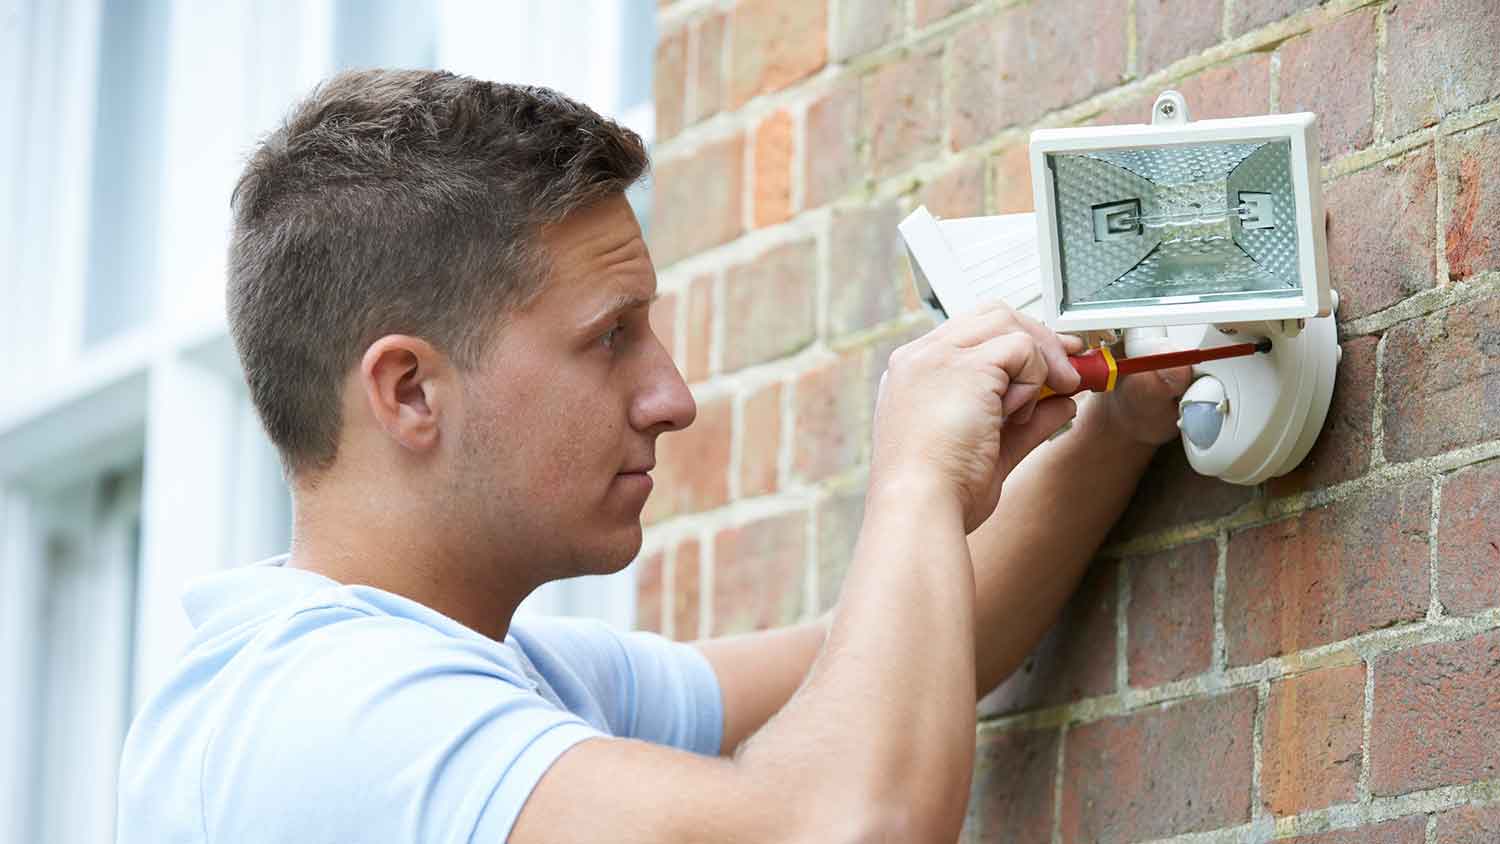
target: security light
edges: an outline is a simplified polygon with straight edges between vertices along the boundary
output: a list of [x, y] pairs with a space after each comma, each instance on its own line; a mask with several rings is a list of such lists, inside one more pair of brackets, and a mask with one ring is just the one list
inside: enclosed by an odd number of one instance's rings
[[1303, 459], [1324, 424], [1339, 355], [1334, 319], [1338, 296], [1329, 289], [1315, 115], [1306, 113], [1189, 122], [1186, 102], [1178, 92], [1166, 91], [1154, 103], [1152, 124], [1034, 131], [1030, 151], [1036, 213], [939, 221], [920, 207], [900, 225], [920, 297], [942, 317], [965, 312], [995, 298], [1038, 316], [1057, 331], [1080, 333], [1123, 330], [1128, 356], [1172, 350], [1210, 349], [1264, 339], [1272, 340], [1270, 353], [1201, 363], [1179, 409], [1184, 448], [1197, 471], [1239, 483], [1253, 484], [1288, 471]]

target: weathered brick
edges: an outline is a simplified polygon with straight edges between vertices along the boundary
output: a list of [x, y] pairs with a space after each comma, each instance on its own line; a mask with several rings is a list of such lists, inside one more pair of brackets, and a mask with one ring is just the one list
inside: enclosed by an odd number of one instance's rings
[[798, 377], [793, 388], [794, 414], [792, 468], [794, 477], [806, 481], [817, 481], [850, 469], [864, 461], [870, 436], [875, 398], [867, 393], [864, 356], [856, 352], [847, 352], [821, 363]]
[[818, 599], [820, 612], [830, 609], [836, 604], [853, 555], [862, 524], [865, 502], [865, 487], [860, 485], [837, 490], [819, 503], [817, 509]]
[[1057, 729], [1019, 730], [991, 733], [980, 737], [966, 821], [971, 841], [1050, 841], [1053, 815], [1054, 787], [1059, 738]]
[[1371, 734], [1371, 793], [1383, 796], [1450, 785], [1495, 779], [1500, 773], [1500, 712], [1500, 632], [1490, 632], [1465, 641], [1432, 643], [1374, 659], [1375, 678]]
[[1057, 621], [1015, 673], [981, 701], [979, 709], [983, 717], [1052, 706], [1115, 692], [1118, 565], [1110, 559], [1095, 562], [1085, 574], [1077, 590], [1064, 607]]
[[953, 148], [961, 151], [1010, 126], [1029, 123], [1049, 111], [1078, 102], [1119, 82], [1125, 70], [1126, 28], [1126, 0], [1059, 0], [1011, 7], [967, 25], [950, 44], [954, 66], [964, 69], [956, 77], [949, 118]]
[[1131, 686], [1143, 688], [1181, 679], [1207, 671], [1212, 663], [1214, 634], [1214, 585], [1218, 556], [1217, 544], [1209, 540], [1128, 560], [1130, 587], [1127, 635], [1128, 678]]
[[673, 561], [674, 588], [671, 603], [671, 613], [673, 620], [673, 637], [680, 641], [692, 641], [700, 637], [700, 614], [701, 552], [699, 540], [688, 539], [677, 546]]
[[1034, 198], [1029, 153], [1026, 144], [1017, 144], [1003, 149], [991, 157], [990, 165], [993, 205], [996, 213], [1001, 214], [1030, 212], [1034, 210]]
[[1452, 306], [1448, 310], [1397, 325], [1387, 335], [1384, 363], [1384, 441], [1386, 457], [1394, 463], [1500, 437], [1500, 326], [1500, 295], [1485, 299]]
[[1378, 338], [1372, 335], [1352, 339], [1342, 344], [1343, 356], [1338, 366], [1332, 399], [1324, 425], [1312, 449], [1302, 463], [1286, 475], [1270, 480], [1267, 485], [1268, 494], [1276, 498], [1315, 488], [1328, 486], [1361, 476], [1369, 466], [1372, 446], [1374, 392]]
[[1426, 480], [1364, 494], [1232, 535], [1228, 551], [1224, 621], [1230, 665], [1241, 665], [1348, 638], [1363, 632], [1424, 616], [1429, 599], [1428, 558], [1431, 492]]
[[696, 49], [693, 73], [690, 78], [690, 91], [685, 118], [687, 124], [695, 123], [719, 112], [723, 105], [725, 82], [723, 65], [725, 46], [725, 15], [721, 13], [711, 13], [694, 22], [690, 31], [690, 37]]
[[[1174, 86], [1187, 99], [1191, 119], [1195, 120], [1264, 115], [1270, 110], [1270, 55], [1266, 53], [1253, 53], [1222, 64], [1215, 65], [1183, 80]], [[1154, 97], [1150, 101], [1142, 103], [1133, 122], [1149, 119]]]
[[1242, 689], [1212, 698], [1198, 699], [1084, 724], [1068, 732], [1064, 752], [1062, 836], [1063, 842], [1130, 842], [1242, 824], [1251, 819], [1252, 727], [1257, 698], [1253, 689]]
[[[1283, 840], [1278, 840], [1278, 844], [1423, 844], [1425, 840], [1426, 818], [1423, 814], [1376, 824], [1295, 837]], [[1447, 844], [1447, 839], [1438, 839]]]
[[742, 203], [744, 138], [738, 135], [707, 144], [695, 153], [657, 161], [654, 165], [655, 182], [650, 231], [651, 253], [658, 268], [667, 266], [679, 259], [734, 239], [743, 231]]
[[685, 342], [682, 369], [684, 376], [690, 384], [700, 381], [712, 374], [711, 359], [711, 348], [716, 306], [715, 279], [712, 275], [703, 275], [692, 278], [686, 290], [687, 308], [685, 323], [682, 327]]
[[1138, 0], [1136, 7], [1137, 18], [1136, 23], [1139, 72], [1144, 75], [1160, 69], [1186, 56], [1197, 53], [1219, 42], [1222, 3], [1200, 0]]
[[730, 106], [736, 109], [755, 96], [782, 89], [820, 69], [827, 60], [827, 2], [784, 2], [780, 0], [741, 0], [732, 13], [730, 28]]
[[927, 52], [881, 67], [863, 79], [861, 93], [861, 133], [869, 139], [871, 165], [875, 178], [882, 178], [902, 171], [916, 163], [935, 156], [940, 147], [942, 130], [942, 94], [941, 52]]
[[823, 93], [808, 106], [805, 121], [805, 139], [802, 158], [804, 194], [803, 203], [804, 208], [817, 208], [847, 193], [861, 179], [860, 87], [858, 81], [844, 81]]
[[1491, 804], [1487, 806], [1462, 806], [1442, 813], [1437, 816], [1436, 840], [1445, 844], [1492, 844], [1500, 839], [1500, 804]]
[[731, 444], [731, 405], [727, 397], [698, 402], [697, 419], [688, 428], [661, 436], [657, 442], [657, 465], [653, 475], [655, 485], [642, 517], [648, 524], [674, 515], [711, 510], [728, 502], [728, 469]]
[[807, 545], [807, 514], [802, 511], [793, 511], [764, 518], [720, 531], [714, 541], [713, 610], [713, 636], [771, 628], [796, 621], [802, 611]]
[[1267, 811], [1282, 817], [1355, 800], [1362, 759], [1365, 668], [1361, 663], [1315, 671], [1275, 681], [1271, 686], [1262, 738], [1262, 801]]
[[973, 5], [976, 0], [916, 0], [915, 7], [915, 26], [921, 27]]
[[763, 227], [784, 221], [792, 215], [791, 182], [794, 162], [793, 135], [794, 126], [791, 114], [783, 108], [761, 122], [754, 131], [752, 218], [754, 226]]
[[812, 342], [815, 332], [816, 305], [815, 300], [816, 244], [809, 239], [775, 246], [748, 262], [731, 268], [728, 273], [723, 305], [725, 330], [722, 353], [724, 371], [733, 371], [790, 354]]
[[636, 601], [636, 612], [635, 629], [659, 633], [663, 630], [664, 610], [664, 602], [670, 598], [664, 595], [663, 572], [665, 551], [658, 549], [641, 556], [635, 563]]
[[1205, 477], [1192, 469], [1180, 444], [1170, 442], [1157, 451], [1146, 473], [1138, 484], [1130, 504], [1111, 532], [1111, 541], [1118, 541], [1140, 537], [1165, 528], [1223, 516], [1238, 509], [1254, 497], [1254, 488], [1226, 483], [1216, 478]]
[[1500, 62], [1495, 61], [1495, 45], [1500, 42], [1500, 16], [1496, 15], [1493, 0], [1407, 0], [1387, 6], [1387, 68], [1400, 68], [1400, 73], [1387, 73], [1384, 83], [1389, 101], [1384, 134], [1393, 138], [1434, 123], [1444, 116], [1500, 95]]
[[1281, 66], [1279, 84], [1281, 113], [1311, 111], [1318, 115], [1321, 153], [1324, 160], [1370, 145], [1373, 137], [1374, 85], [1376, 59], [1375, 10], [1360, 10], [1346, 15], [1327, 25], [1290, 40], [1280, 48]]
[[1467, 468], [1451, 475], [1443, 484], [1439, 512], [1437, 576], [1439, 599], [1450, 614], [1469, 614], [1500, 605], [1500, 517], [1500, 461], [1492, 461], [1483, 465]]
[[922, 187], [919, 201], [935, 216], [942, 218], [978, 216], [984, 213], [984, 161], [971, 159], [949, 170]]
[[1302, 10], [1316, 6], [1326, 0], [1254, 0], [1250, 2], [1234, 2], [1229, 5], [1229, 35], [1233, 37], [1266, 24], [1282, 19]]
[[743, 427], [739, 439], [741, 449], [739, 486], [741, 496], [748, 498], [773, 493], [778, 487], [778, 467], [782, 427], [782, 406], [783, 388], [780, 383], [770, 383], [761, 387], [745, 398], [742, 410]]
[[687, 85], [686, 48], [688, 30], [680, 28], [662, 34], [656, 47], [654, 72], [652, 80], [655, 106], [655, 133], [657, 141], [663, 141], [677, 134], [683, 127]]
[[1436, 172], [1432, 149], [1429, 145], [1401, 158], [1389, 160], [1332, 182], [1323, 190], [1328, 211], [1327, 240], [1330, 285], [1340, 293], [1339, 319], [1350, 320], [1384, 308], [1435, 284], [1436, 234], [1435, 230]]
[[842, 2], [835, 5], [837, 16], [833, 23], [832, 46], [832, 60], [839, 61], [876, 49], [898, 39], [905, 27], [905, 4], [885, 2]]
[[1444, 193], [1453, 198], [1449, 203], [1449, 214], [1444, 227], [1448, 273], [1450, 280], [1462, 280], [1480, 272], [1500, 268], [1500, 201], [1494, 186], [1500, 175], [1500, 122], [1493, 122], [1443, 139], [1445, 159], [1449, 162]]
[[898, 316], [902, 310], [901, 286], [904, 280], [900, 268], [903, 257], [897, 254], [896, 228], [901, 218], [899, 210], [892, 202], [871, 207], [836, 207], [831, 214], [829, 238], [829, 279], [827, 329], [829, 336], [836, 337], [870, 327]]

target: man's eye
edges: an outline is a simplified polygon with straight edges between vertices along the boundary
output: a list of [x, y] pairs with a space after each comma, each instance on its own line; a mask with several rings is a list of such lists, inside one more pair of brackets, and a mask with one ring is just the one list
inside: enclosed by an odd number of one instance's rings
[[623, 323], [617, 321], [601, 338], [601, 342], [604, 347], [608, 349], [613, 349], [618, 343], [620, 334], [623, 332]]

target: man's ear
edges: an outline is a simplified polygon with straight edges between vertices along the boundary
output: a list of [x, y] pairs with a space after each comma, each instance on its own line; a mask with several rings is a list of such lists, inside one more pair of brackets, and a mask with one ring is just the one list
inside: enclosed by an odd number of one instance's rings
[[451, 395], [452, 368], [446, 356], [424, 340], [407, 335], [386, 335], [373, 342], [363, 355], [359, 371], [360, 383], [367, 406], [377, 422], [389, 437], [410, 451], [427, 451], [438, 443], [441, 414], [450, 410], [445, 406]]

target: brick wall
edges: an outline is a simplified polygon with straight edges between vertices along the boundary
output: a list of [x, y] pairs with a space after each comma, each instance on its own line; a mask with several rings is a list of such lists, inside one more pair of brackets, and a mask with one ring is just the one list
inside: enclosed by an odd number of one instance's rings
[[1182, 89], [1196, 118], [1307, 109], [1321, 114], [1332, 284], [1340, 291], [1343, 357], [1328, 425], [1303, 468], [1257, 489], [1196, 477], [1176, 445], [1165, 447], [1071, 605], [1022, 670], [983, 705], [968, 841], [1500, 842], [1500, 109], [1500, 4], [1492, 0], [1033, 0], [1021, 3], [950, 0], [679, 0], [661, 5], [656, 87], [659, 127], [651, 239], [664, 293], [655, 317], [701, 403], [698, 424], [665, 439], [639, 583], [642, 625], [681, 638], [757, 629], [809, 617], [834, 602], [861, 518], [873, 393], [889, 351], [930, 326], [915, 306], [893, 224], [918, 202], [947, 217], [1031, 209], [1025, 146], [1032, 127], [1144, 120], [1159, 89]]

